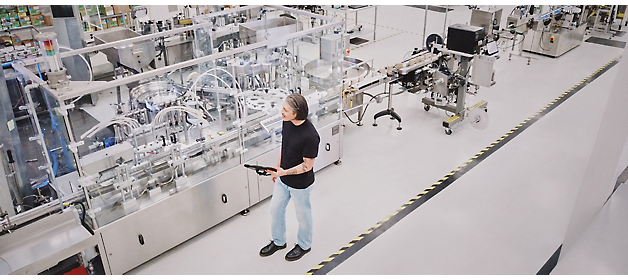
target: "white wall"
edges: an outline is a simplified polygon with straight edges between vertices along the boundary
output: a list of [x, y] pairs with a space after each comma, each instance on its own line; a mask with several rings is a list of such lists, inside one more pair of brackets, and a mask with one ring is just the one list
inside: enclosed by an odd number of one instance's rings
[[616, 179], [627, 166], [628, 168], [628, 138], [626, 142], [624, 145], [623, 151], [620, 157], [619, 161], [617, 165], [616, 174], [615, 172], [615, 177]]
[[581, 183], [578, 195], [563, 243], [562, 252], [568, 251], [597, 214], [607, 200], [613, 189], [617, 177], [620, 160], [626, 160], [625, 149], [628, 136], [628, 112], [625, 108], [625, 104], [628, 104], [628, 94], [626, 94], [626, 81], [628, 81], [628, 63], [627, 50], [624, 50], [623, 59], [619, 61], [617, 74], [612, 89], [589, 161], [588, 165]]

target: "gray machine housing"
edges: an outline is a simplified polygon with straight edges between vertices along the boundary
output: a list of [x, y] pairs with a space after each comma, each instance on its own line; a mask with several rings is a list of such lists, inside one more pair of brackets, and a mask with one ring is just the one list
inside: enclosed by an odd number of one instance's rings
[[[103, 260], [107, 274], [122, 274], [182, 243], [272, 195], [273, 184], [269, 177], [259, 176], [253, 171], [239, 165], [224, 172], [196, 183], [175, 195], [161, 194], [167, 197], [161, 201], [117, 220], [97, 230], [96, 234], [106, 251]], [[319, 152], [314, 168], [315, 172], [339, 160], [342, 156], [343, 118], [318, 129], [320, 137]], [[276, 148], [248, 162], [262, 165], [277, 162], [280, 148]], [[201, 172], [198, 177], [204, 177]], [[193, 182], [196, 178], [189, 178]]]

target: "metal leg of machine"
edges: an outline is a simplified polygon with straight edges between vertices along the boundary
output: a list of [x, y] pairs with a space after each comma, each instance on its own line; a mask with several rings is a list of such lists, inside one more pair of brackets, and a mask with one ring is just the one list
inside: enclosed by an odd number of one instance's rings
[[388, 83], [388, 105], [387, 109], [379, 112], [374, 115], [374, 119], [373, 126], [377, 126], [376, 120], [380, 117], [388, 115], [392, 117], [390, 118], [398, 121], [398, 125], [397, 130], [402, 130], [401, 123], [401, 117], [395, 112], [393, 107], [392, 106], [392, 83]]

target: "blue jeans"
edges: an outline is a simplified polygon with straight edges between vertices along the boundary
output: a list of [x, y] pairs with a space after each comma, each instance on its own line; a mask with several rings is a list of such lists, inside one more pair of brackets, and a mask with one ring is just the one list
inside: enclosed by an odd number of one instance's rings
[[312, 189], [312, 185], [305, 189], [298, 189], [292, 188], [283, 183], [278, 177], [274, 186], [271, 202], [271, 215], [272, 217], [271, 232], [274, 243], [279, 246], [286, 244], [286, 234], [285, 211], [291, 197], [294, 197], [294, 204], [299, 225], [297, 239], [297, 243], [302, 249], [306, 250], [311, 247], [312, 239], [312, 234], [313, 224], [310, 200], [310, 193]]

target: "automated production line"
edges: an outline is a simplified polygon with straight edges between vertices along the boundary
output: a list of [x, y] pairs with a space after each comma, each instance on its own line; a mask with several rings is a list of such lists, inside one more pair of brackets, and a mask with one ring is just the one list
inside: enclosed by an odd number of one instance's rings
[[[150, 41], [156, 35], [138, 36], [123, 43], [112, 42], [73, 52], [78, 54], [95, 50], [107, 50], [110, 61], [117, 63], [125, 74], [110, 82], [75, 82], [65, 74], [58, 46], [53, 34], [42, 39], [47, 47], [43, 57], [48, 63], [40, 69], [49, 78], [47, 83], [26, 67], [27, 63], [15, 62], [11, 65], [14, 72], [8, 79], [14, 81], [27, 101], [21, 108], [28, 111], [36, 133], [31, 139], [37, 143], [43, 155], [39, 158], [48, 180], [36, 187], [34, 209], [2, 217], [3, 240], [18, 237], [54, 244], [55, 234], [41, 236], [40, 228], [57, 228], [53, 224], [75, 225], [65, 230], [85, 232], [86, 241], [70, 240], [75, 245], [37, 249], [37, 254], [28, 258], [9, 256], [30, 250], [22, 243], [0, 249], [0, 256], [7, 262], [2, 273], [35, 274], [54, 266], [58, 261], [78, 254], [84, 267], [94, 270], [94, 262], [102, 263], [105, 273], [121, 274], [270, 196], [273, 185], [241, 165], [248, 163], [259, 164], [276, 161], [281, 140], [279, 106], [290, 92], [299, 92], [308, 98], [312, 120], [321, 135], [321, 150], [314, 171], [340, 160], [342, 130], [340, 84], [343, 64], [338, 62], [343, 56], [341, 47], [328, 50], [307, 47], [311, 54], [299, 56], [303, 37], [318, 39], [343, 27], [343, 21], [327, 22], [323, 15], [304, 13], [323, 22], [320, 26], [305, 28], [296, 24], [263, 27], [258, 31], [273, 35], [254, 40], [245, 23], [240, 23], [234, 35], [221, 42], [212, 41], [213, 29], [234, 23], [226, 19], [217, 24], [211, 19], [231, 17], [233, 13], [244, 15], [236, 18], [265, 22], [267, 10], [255, 7], [203, 16], [195, 28], [197, 43], [197, 58], [151, 70], [145, 62], [138, 64], [124, 57], [129, 54], [125, 44], [133, 43], [132, 52], [151, 53]], [[88, 128], [80, 125], [82, 111], [75, 111], [83, 104], [78, 100], [88, 95], [95, 107], [111, 105], [98, 103], [99, 98], [116, 95], [115, 116]], [[329, 54], [331, 77], [310, 90], [302, 68], [308, 61], [322, 58], [321, 51]], [[41, 98], [45, 99], [53, 124], [54, 142], [46, 140], [37, 112]], [[179, 85], [163, 76], [184, 69], [189, 73], [186, 85]], [[247, 18], [249, 9], [261, 14], [261, 18]], [[81, 205], [81, 215], [57, 214], [77, 212], [74, 204]], [[156, 216], [168, 223], [153, 223]], [[61, 139], [65, 140], [66, 146], [59, 148]], [[60, 150], [67, 156], [59, 160]]]
[[[258, 29], [271, 13], [255, 6], [238, 10], [235, 17], [228, 11], [203, 16], [195, 20], [194, 41], [197, 48], [194, 59], [170, 65], [153, 65], [129, 63], [123, 59], [124, 48], [116, 48], [132, 42], [140, 45], [160, 36], [152, 35], [123, 39], [124, 43], [108, 42], [84, 50], [114, 50], [110, 55], [124, 73], [111, 82], [74, 82], [59, 72], [56, 83], [48, 84], [27, 67], [33, 60], [11, 65], [16, 72], [12, 77], [24, 90], [33, 125], [39, 124], [35, 100], [43, 96], [50, 108], [55, 124], [66, 139], [66, 147], [44, 140], [43, 133], [31, 138], [39, 143], [44, 154], [54, 150], [53, 156], [44, 155], [41, 159], [48, 178], [37, 190], [49, 188], [50, 196], [39, 193], [35, 195], [44, 206], [4, 220], [6, 231], [19, 232], [19, 225], [26, 225], [41, 216], [78, 202], [85, 202], [83, 213], [77, 223], [94, 232], [93, 244], [83, 251], [86, 266], [99, 255], [107, 273], [123, 273], [269, 196], [273, 186], [242, 166], [246, 163], [262, 165], [276, 160], [280, 140], [278, 112], [275, 107], [291, 92], [299, 92], [309, 99], [311, 117], [322, 137], [321, 156], [316, 162], [315, 171], [342, 158], [342, 119], [357, 112], [359, 120], [363, 118], [365, 106], [380, 96], [365, 103], [361, 94], [380, 85], [388, 88], [388, 109], [374, 116], [394, 115], [392, 85], [397, 83], [410, 92], [425, 94], [424, 109], [439, 108], [454, 114], [443, 123], [446, 133], [451, 135], [451, 127], [466, 118], [477, 124], [486, 118], [486, 101], [467, 107], [465, 97], [467, 92], [494, 84], [492, 65], [496, 54], [487, 52], [493, 39], [486, 38], [483, 29], [460, 25], [451, 27], [449, 32], [466, 32], [473, 35], [467, 40], [456, 41], [454, 36], [448, 36], [447, 44], [435, 37], [408, 59], [376, 71], [369, 62], [346, 57], [347, 36], [342, 32], [343, 22], [328, 22], [330, 18], [284, 7], [271, 7], [325, 24], [302, 25], [279, 15], [275, 24]], [[90, 98], [89, 103], [101, 106], [98, 102], [116, 96], [115, 115], [98, 125], [77, 128], [79, 99], [87, 94]], [[170, 222], [162, 227], [145, 221], [159, 215]], [[59, 148], [69, 148], [63, 161], [57, 159]], [[60, 176], [57, 171], [60, 164], [66, 171], [77, 170]], [[168, 80], [168, 74], [178, 73], [180, 79]], [[204, 214], [191, 218], [191, 208]], [[125, 252], [135, 246], [133, 255]], [[85, 109], [94, 115], [99, 110]], [[239, 23], [238, 30], [229, 25]], [[245, 178], [234, 181], [226, 178]], [[206, 200], [217, 201], [208, 205]]]

